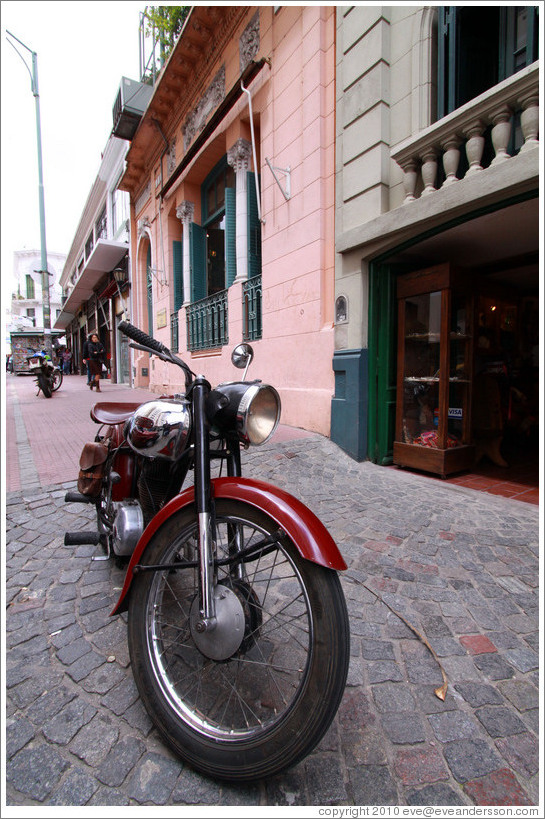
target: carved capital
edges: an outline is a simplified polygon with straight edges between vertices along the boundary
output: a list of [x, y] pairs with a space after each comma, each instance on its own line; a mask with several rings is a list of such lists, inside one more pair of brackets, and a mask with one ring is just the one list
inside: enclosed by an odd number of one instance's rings
[[174, 137], [171, 142], [168, 150], [167, 159], [167, 174], [170, 175], [172, 174], [176, 167], [176, 137]]
[[195, 207], [194, 203], [186, 200], [181, 202], [176, 209], [176, 215], [181, 221], [184, 226], [190, 223], [193, 219]]
[[252, 145], [246, 140], [241, 138], [227, 151], [227, 160], [229, 164], [236, 171], [249, 169], [252, 152]]

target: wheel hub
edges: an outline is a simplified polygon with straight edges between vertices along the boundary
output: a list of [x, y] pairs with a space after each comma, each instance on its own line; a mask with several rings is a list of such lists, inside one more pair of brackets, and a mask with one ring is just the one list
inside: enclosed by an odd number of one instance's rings
[[216, 623], [213, 629], [207, 630], [201, 630], [202, 617], [200, 613], [198, 596], [194, 599], [190, 614], [190, 630], [196, 646], [203, 655], [215, 661], [220, 661], [228, 659], [239, 649], [245, 634], [245, 617], [242, 605], [237, 595], [229, 588], [220, 584], [214, 589], [214, 597], [216, 613]]

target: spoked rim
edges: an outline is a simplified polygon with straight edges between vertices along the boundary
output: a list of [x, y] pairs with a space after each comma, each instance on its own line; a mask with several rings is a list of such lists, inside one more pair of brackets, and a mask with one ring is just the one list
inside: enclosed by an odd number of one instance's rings
[[[205, 737], [225, 741], [251, 740], [276, 727], [295, 706], [305, 689], [313, 651], [313, 629], [310, 602], [298, 568], [285, 548], [279, 542], [276, 548], [258, 549], [250, 559], [230, 570], [227, 565], [218, 567], [218, 589], [227, 588], [226, 598], [237, 598], [237, 611], [243, 611], [244, 634], [231, 656], [221, 661], [210, 659], [199, 650], [191, 630], [191, 613], [198, 595], [198, 573], [196, 567], [155, 572], [150, 583], [146, 604], [146, 630], [148, 651], [153, 675], [170, 707], [184, 723]], [[247, 549], [263, 541], [273, 531], [242, 516], [229, 514], [216, 518], [217, 557], [220, 562], [237, 548]], [[196, 524], [192, 524], [175, 538], [162, 555], [161, 563], [195, 562], [197, 551]]]

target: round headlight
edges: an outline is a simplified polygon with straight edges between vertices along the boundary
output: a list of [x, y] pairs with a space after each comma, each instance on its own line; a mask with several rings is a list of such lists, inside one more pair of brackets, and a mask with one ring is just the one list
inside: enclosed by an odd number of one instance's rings
[[126, 437], [131, 448], [139, 454], [148, 457], [161, 457], [174, 460], [180, 456], [186, 447], [190, 431], [190, 413], [188, 402], [179, 400], [162, 399], [145, 403], [136, 410], [126, 427]]
[[237, 427], [239, 436], [244, 443], [257, 445], [265, 443], [272, 436], [280, 420], [281, 406], [280, 398], [276, 390], [272, 386], [257, 384], [252, 384], [245, 392], [240, 401], [237, 412]]

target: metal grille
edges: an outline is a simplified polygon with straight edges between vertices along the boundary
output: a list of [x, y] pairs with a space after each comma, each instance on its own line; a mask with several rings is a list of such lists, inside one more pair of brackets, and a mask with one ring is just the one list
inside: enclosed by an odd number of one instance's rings
[[256, 340], [262, 338], [262, 279], [260, 275], [255, 276], [244, 282], [242, 294], [243, 302], [243, 341], [249, 341]]
[[170, 347], [173, 352], [179, 352], [179, 330], [178, 311], [170, 314], [170, 320], [171, 342]]
[[227, 289], [193, 303], [187, 309], [187, 326], [188, 350], [193, 351], [214, 348], [228, 343], [228, 314]]

